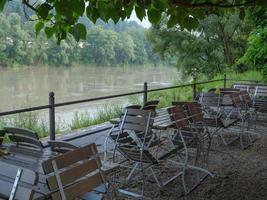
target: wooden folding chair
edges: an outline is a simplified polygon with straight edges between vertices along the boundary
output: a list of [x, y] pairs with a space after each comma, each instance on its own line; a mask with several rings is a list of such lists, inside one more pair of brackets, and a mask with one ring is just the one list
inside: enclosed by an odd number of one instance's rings
[[95, 143], [88, 145], [68, 152], [47, 160], [42, 163], [44, 173], [48, 175], [47, 179], [47, 183], [51, 192], [51, 199], [56, 200], [90, 199], [102, 199], [104, 194], [98, 194], [91, 191], [102, 185], [105, 187], [105, 192], [108, 198], [112, 200], [112, 197], [110, 189], [110, 185], [107, 184], [107, 180], [105, 175], [101, 169], [102, 164], [100, 159], [97, 153], [97, 148]]
[[187, 111], [189, 120], [193, 126], [192, 126], [194, 131], [195, 130], [197, 133], [201, 147], [201, 153], [203, 153], [204, 157], [204, 162], [207, 162], [204, 164], [208, 164], [208, 158], [211, 145], [211, 134], [209, 129], [206, 125], [205, 123], [204, 116], [201, 106], [201, 105], [196, 102], [187, 102], [184, 106]]
[[[204, 168], [202, 168], [206, 166], [198, 166], [198, 159], [202, 152], [201, 140], [199, 131], [199, 127], [192, 127], [190, 123], [190, 119], [193, 122], [199, 122], [200, 113], [198, 113], [188, 117], [187, 112], [181, 105], [177, 105], [167, 109], [170, 115], [170, 118], [173, 123], [174, 135], [173, 140], [175, 144], [181, 146], [178, 152], [178, 160], [172, 162], [178, 165], [182, 166], [182, 181], [185, 194], [187, 194], [200, 184], [203, 179], [208, 175], [213, 176], [211, 172]], [[196, 183], [192, 187], [188, 187], [185, 181], [186, 171], [190, 169], [197, 172], [196, 176], [197, 178]], [[196, 150], [195, 155], [191, 156], [189, 154], [189, 148], [193, 148]], [[199, 176], [199, 172], [204, 172], [205, 175], [202, 177]], [[191, 157], [193, 160], [192, 164], [189, 162]], [[194, 108], [190, 106], [191, 113]]]
[[34, 188], [36, 185], [38, 181], [38, 175], [34, 172], [31, 170], [22, 168], [0, 161], [0, 198], [12, 200], [29, 200], [33, 199], [34, 192]]
[[17, 147], [21, 147], [26, 149], [33, 150], [42, 151], [43, 147], [42, 143], [39, 140], [38, 134], [28, 129], [21, 128], [15, 127], [4, 127], [4, 130], [6, 134], [12, 143], [14, 143]]
[[[108, 141], [111, 141], [113, 144], [112, 150], [112, 154], [113, 162], [115, 162], [115, 158], [117, 147], [117, 143], [122, 141], [129, 142], [138, 142], [133, 140], [134, 139], [128, 135], [132, 133], [133, 132], [134, 132], [138, 135], [139, 139], [143, 140], [144, 135], [144, 131], [147, 133], [145, 137], [146, 137], [146, 141], [148, 146], [150, 145], [154, 145], [156, 141], [155, 132], [152, 131], [152, 127], [153, 126], [149, 126], [148, 130], [146, 130], [142, 129], [145, 123], [147, 123], [146, 119], [147, 120], [152, 120], [152, 117], [155, 117], [155, 112], [148, 110], [137, 109], [130, 107], [126, 107], [123, 112], [123, 115], [121, 116], [119, 124], [117, 126], [113, 126], [109, 132], [108, 133], [104, 143], [104, 161], [108, 160], [107, 159], [107, 153], [109, 152], [108, 147]], [[141, 130], [138, 126], [141, 125], [142, 123], [142, 127]], [[151, 121], [150, 124], [151, 125], [153, 124], [153, 121]], [[135, 126], [139, 128], [135, 130]]]
[[226, 140], [224, 136], [224, 130], [229, 130], [230, 127], [235, 126], [239, 120], [239, 118], [235, 118], [231, 119], [232, 106], [233, 104], [231, 97], [228, 93], [226, 98], [223, 99], [223, 96], [225, 95], [213, 93], [202, 93], [201, 98], [199, 102], [203, 108], [205, 125], [209, 127], [211, 132], [211, 137], [218, 135], [219, 135], [222, 141], [225, 145], [228, 145], [234, 141], [239, 138], [239, 135], [234, 138], [230, 140]]
[[139, 176], [134, 176], [134, 173], [137, 175], [141, 175], [141, 179], [138, 185], [141, 187], [141, 191], [139, 193], [135, 193], [123, 190], [119, 190], [119, 192], [138, 198], [143, 198], [146, 184], [147, 177], [152, 177], [156, 182], [158, 187], [161, 188], [177, 178], [178, 177], [183, 175], [181, 169], [177, 169], [177, 171], [165, 180], [160, 180], [156, 173], [154, 169], [160, 166], [160, 170], [167, 171], [165, 167], [167, 163], [171, 162], [173, 167], [173, 159], [171, 159], [171, 156], [175, 156], [177, 151], [180, 147], [170, 151], [165, 154], [158, 157], [153, 148], [158, 148], [162, 141], [152, 131], [154, 118], [153, 120], [154, 111], [143, 110], [127, 109], [124, 115], [123, 119], [121, 123], [121, 132], [113, 138], [116, 143], [117, 149], [126, 159], [132, 162], [132, 165], [128, 166], [132, 169], [125, 180], [128, 182], [132, 181], [133, 177], [138, 178]]

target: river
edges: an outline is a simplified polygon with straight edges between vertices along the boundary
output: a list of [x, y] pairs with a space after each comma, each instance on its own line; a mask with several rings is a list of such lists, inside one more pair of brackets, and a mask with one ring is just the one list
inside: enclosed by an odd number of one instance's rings
[[[177, 80], [179, 75], [176, 69], [171, 67], [142, 67], [138, 66], [126, 67], [99, 67], [80, 66], [76, 67], [34, 67], [0, 68], [0, 112], [17, 109], [48, 104], [48, 95], [50, 91], [55, 92], [55, 98], [57, 103], [68, 101], [99, 97], [104, 96], [129, 92], [143, 89], [143, 84], [146, 80], [150, 88], [166, 87], [172, 85], [176, 78]], [[81, 112], [85, 111], [94, 113], [96, 109], [106, 104], [126, 104], [128, 97], [100, 101], [61, 107], [56, 109], [56, 118], [66, 123], [70, 122], [75, 112]], [[48, 117], [48, 110], [38, 111], [38, 114], [46, 118]]]

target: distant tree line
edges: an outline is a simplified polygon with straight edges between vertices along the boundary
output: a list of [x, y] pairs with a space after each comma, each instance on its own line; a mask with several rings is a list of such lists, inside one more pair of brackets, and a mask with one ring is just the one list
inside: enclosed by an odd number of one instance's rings
[[96, 25], [89, 21], [83, 18], [81, 20], [86, 24], [88, 37], [86, 41], [76, 42], [73, 37], [69, 37], [58, 45], [55, 39], [47, 39], [44, 33], [42, 31], [37, 37], [34, 31], [35, 22], [26, 20], [23, 13], [17, 7], [15, 12], [11, 12], [10, 9], [5, 13], [0, 14], [0, 66], [29, 65], [70, 66], [76, 64], [80, 64], [105, 65], [134, 65], [155, 64], [159, 62], [158, 56], [153, 53], [152, 49], [145, 36], [147, 30], [135, 22], [120, 22], [116, 24], [113, 22], [105, 23], [99, 20]]

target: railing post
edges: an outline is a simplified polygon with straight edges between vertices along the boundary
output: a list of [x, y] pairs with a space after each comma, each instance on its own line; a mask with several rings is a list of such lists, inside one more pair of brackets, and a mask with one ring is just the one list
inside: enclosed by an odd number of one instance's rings
[[193, 81], [192, 91], [192, 95], [193, 101], [196, 97], [196, 78], [194, 78]]
[[147, 93], [148, 87], [147, 82], [144, 82], [144, 87], [143, 100], [143, 104], [145, 104], [147, 102], [148, 92]]
[[55, 140], [55, 99], [54, 95], [55, 96], [54, 92], [50, 92], [49, 95], [49, 126], [50, 140]]
[[226, 74], [225, 72], [224, 77], [224, 88], [226, 88], [227, 79]]

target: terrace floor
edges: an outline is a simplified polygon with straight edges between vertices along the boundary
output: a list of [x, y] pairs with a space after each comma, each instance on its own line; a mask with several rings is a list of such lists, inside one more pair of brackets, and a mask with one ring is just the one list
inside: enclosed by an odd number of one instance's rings
[[[147, 184], [145, 194], [150, 199], [161, 200], [159, 199], [174, 200], [178, 199], [189, 200], [222, 200], [220, 199], [229, 200], [259, 200], [267, 199], [267, 138], [267, 123], [260, 123], [258, 126], [257, 132], [261, 134], [261, 139], [256, 140], [249, 148], [242, 150], [239, 146], [238, 140], [230, 145], [226, 146], [222, 144], [219, 138], [215, 138], [213, 141], [210, 159], [210, 171], [215, 175], [213, 178], [207, 177], [202, 183], [202, 184], [189, 194], [184, 197], [182, 190], [182, 185], [179, 177], [161, 190], [154, 186], [157, 184]], [[96, 142], [102, 150], [102, 144], [110, 126], [106, 124], [102, 132], [103, 127], [97, 128], [92, 131], [97, 134], [94, 134], [86, 129], [83, 130], [79, 133], [81, 137], [75, 139], [73, 138], [74, 134], [71, 134], [63, 136], [59, 139], [67, 140], [72, 143], [77, 145], [88, 144], [89, 142]], [[129, 187], [135, 187], [133, 184]], [[126, 199], [123, 197], [119, 199]]]

